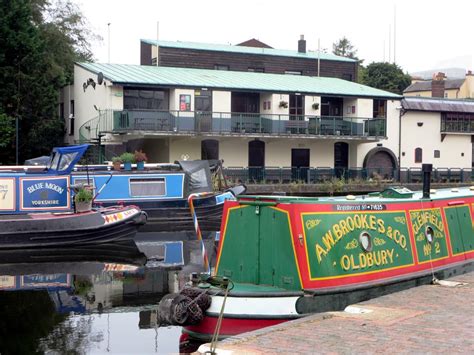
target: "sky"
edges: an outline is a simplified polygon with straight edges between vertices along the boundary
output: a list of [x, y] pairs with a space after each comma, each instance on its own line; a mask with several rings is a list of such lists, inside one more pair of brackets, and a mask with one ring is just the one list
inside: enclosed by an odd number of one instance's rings
[[254, 37], [275, 48], [297, 50], [297, 42], [301, 34], [305, 36], [308, 50], [317, 50], [319, 38], [321, 48], [331, 52], [333, 43], [346, 36], [357, 50], [358, 57], [364, 60], [364, 65], [381, 61], [395, 61], [407, 73], [449, 67], [458, 67], [474, 70], [474, 42], [473, 38], [474, 0], [453, 0], [448, 2], [437, 0], [312, 0], [275, 0], [271, 1], [255, 0], [133, 0], [73, 0], [79, 7], [93, 32], [102, 37], [102, 41], [92, 43], [92, 49], [97, 62], [107, 63], [110, 49], [110, 63], [139, 64], [140, 39], [156, 39], [158, 31], [160, 40], [199, 42], [221, 44], [237, 44]]

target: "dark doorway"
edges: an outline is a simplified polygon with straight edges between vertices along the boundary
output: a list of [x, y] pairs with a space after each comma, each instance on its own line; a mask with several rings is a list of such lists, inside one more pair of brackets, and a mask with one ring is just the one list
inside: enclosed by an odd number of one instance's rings
[[344, 142], [338, 142], [334, 144], [334, 162], [335, 174], [337, 178], [345, 177], [348, 169], [348, 163], [349, 145]]
[[250, 141], [248, 147], [249, 151], [248, 156], [249, 179], [258, 181], [263, 180], [263, 175], [265, 163], [265, 142], [257, 140], [253, 140], [255, 141]]
[[310, 149], [292, 149], [291, 165], [292, 171], [292, 180], [299, 180], [308, 181], [308, 175], [310, 164]]
[[[304, 97], [301, 95], [296, 95], [292, 94], [294, 95], [289, 95], [289, 116], [290, 114], [289, 120], [296, 121], [304, 121]], [[295, 134], [304, 133], [301, 128], [290, 128], [290, 133]]]
[[321, 100], [321, 116], [342, 116], [343, 114], [343, 100], [342, 98], [332, 97], [322, 97]]
[[208, 90], [203, 91], [195, 90], [195, 127], [198, 132], [212, 132], [212, 92]]
[[207, 140], [203, 140], [201, 143], [201, 159], [204, 160], [215, 160], [219, 159], [219, 142], [216, 140], [209, 139]]

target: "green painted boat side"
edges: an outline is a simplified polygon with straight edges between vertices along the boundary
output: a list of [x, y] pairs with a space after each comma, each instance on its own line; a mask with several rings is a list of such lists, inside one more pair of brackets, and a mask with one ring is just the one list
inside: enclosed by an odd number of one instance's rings
[[[294, 252], [293, 241], [289, 213], [286, 211], [271, 207], [251, 206], [241, 206], [229, 210], [228, 221], [225, 234], [233, 236], [222, 241], [225, 246], [220, 252], [217, 274], [231, 278], [235, 283], [250, 283], [260, 285], [270, 285], [288, 290], [301, 290], [302, 285], [297, 268], [296, 256]], [[256, 239], [256, 235], [261, 236]]]

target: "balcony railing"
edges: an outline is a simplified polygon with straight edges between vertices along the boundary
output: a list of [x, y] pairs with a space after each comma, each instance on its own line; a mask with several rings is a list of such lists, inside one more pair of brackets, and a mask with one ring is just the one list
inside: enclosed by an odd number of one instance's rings
[[[334, 168], [328, 167], [263, 167], [256, 166], [252, 167], [224, 167], [224, 174], [230, 180], [235, 182], [250, 183], [284, 184], [293, 182], [317, 184], [332, 180], [334, 178], [340, 178], [364, 181], [369, 180], [381, 180], [396, 181], [402, 183], [422, 183], [423, 179], [423, 174], [421, 168], [407, 168], [403, 167], [399, 169], [391, 168], [344, 168], [338, 167]], [[474, 170], [470, 169], [450, 168], [434, 168], [431, 177], [431, 181], [438, 183], [459, 183], [472, 181], [474, 177]]]
[[149, 131], [176, 134], [187, 134], [206, 133], [222, 135], [265, 135], [288, 136], [296, 135], [311, 136], [336, 136], [361, 137], [386, 137], [386, 119], [376, 118], [343, 117], [300, 115], [296, 116], [248, 113], [198, 112], [168, 111], [125, 110], [117, 111], [102, 112], [99, 119], [107, 121], [99, 123], [96, 127], [107, 127], [108, 132]]

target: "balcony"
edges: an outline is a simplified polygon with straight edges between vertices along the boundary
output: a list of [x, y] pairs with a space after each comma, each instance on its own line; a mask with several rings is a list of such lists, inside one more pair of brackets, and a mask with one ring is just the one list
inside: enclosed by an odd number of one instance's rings
[[344, 136], [349, 139], [370, 139], [374, 140], [386, 136], [386, 118], [374, 118], [342, 117], [300, 115], [296, 116], [249, 113], [202, 112], [125, 110], [126, 111], [116, 111], [102, 112], [100, 118], [101, 122], [98, 126], [107, 127], [107, 131], [102, 130], [102, 133], [117, 133], [140, 132], [180, 135], [204, 134], [234, 136], [302, 136], [306, 138], [313, 137], [323, 137]]

